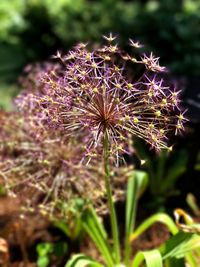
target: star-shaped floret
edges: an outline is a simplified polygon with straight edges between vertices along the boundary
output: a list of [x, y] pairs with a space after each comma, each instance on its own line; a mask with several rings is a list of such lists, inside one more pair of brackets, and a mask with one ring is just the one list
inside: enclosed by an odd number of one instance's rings
[[110, 42], [114, 41], [117, 37], [118, 36], [113, 36], [111, 32], [109, 35], [110, 36], [105, 36], [104, 34], [103, 38], [105, 39], [109, 42]]
[[136, 42], [131, 39], [129, 39], [130, 43], [129, 41], [130, 46], [134, 47], [135, 48], [139, 48], [143, 47], [143, 45], [137, 41]]

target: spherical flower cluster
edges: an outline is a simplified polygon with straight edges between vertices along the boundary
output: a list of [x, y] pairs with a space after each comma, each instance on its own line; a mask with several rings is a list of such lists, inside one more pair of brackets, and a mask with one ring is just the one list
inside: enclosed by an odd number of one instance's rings
[[[15, 100], [15, 102], [19, 108], [23, 111], [22, 115], [25, 120], [25, 125], [30, 133], [36, 139], [41, 141], [47, 138], [48, 139], [53, 133], [53, 138], [55, 138], [55, 135], [59, 136], [60, 132], [49, 131], [47, 127], [61, 130], [61, 126], [60, 126], [62, 122], [56, 114], [59, 114], [63, 109], [67, 100], [64, 96], [60, 96], [58, 87], [59, 81], [59, 75], [61, 75], [62, 68], [60, 64], [45, 62], [46, 63], [31, 65], [26, 67], [23, 74], [19, 80], [21, 86], [24, 90], [20, 94]], [[51, 74], [51, 79], [57, 84], [57, 88], [55, 91], [51, 82], [51, 89], [47, 84], [47, 77]]]
[[[67, 216], [70, 209], [69, 203], [75, 199], [80, 198], [92, 201], [97, 212], [101, 214], [107, 212], [105, 198], [106, 192], [105, 187], [105, 183], [103, 178], [104, 174], [102, 170], [102, 161], [96, 161], [95, 166], [91, 165], [83, 165], [79, 164], [82, 147], [79, 140], [70, 139], [68, 141], [64, 138], [52, 135], [48, 136], [48, 132], [43, 133], [44, 138], [39, 141], [28, 132], [26, 123], [19, 113], [11, 112], [12, 113], [0, 112], [0, 119], [1, 124], [0, 137], [0, 186], [4, 187], [8, 195], [12, 197], [17, 197], [23, 207], [30, 211], [38, 210], [49, 216]], [[114, 189], [114, 197], [116, 201], [124, 198], [125, 189], [123, 186], [131, 170], [126, 167], [121, 167], [112, 171], [115, 178], [113, 182]]]
[[[115, 38], [111, 35], [105, 38], [108, 43], [101, 48], [94, 49], [90, 51], [85, 44], [81, 43], [74, 47], [68, 54], [62, 56], [59, 52], [55, 57], [59, 59], [62, 66], [62, 71], [57, 72], [53, 71], [45, 74], [42, 79], [45, 89], [42, 94], [34, 95], [30, 93], [19, 98], [18, 104], [21, 110], [31, 111], [30, 106], [37, 110], [37, 120], [42, 120], [44, 124], [54, 125], [54, 129], [63, 128], [67, 137], [74, 134], [84, 136], [83, 141], [85, 148], [85, 155], [90, 158], [97, 155], [97, 149], [101, 150], [102, 138], [106, 132], [108, 137], [110, 146], [110, 155], [119, 158], [119, 156], [130, 151], [130, 145], [128, 141], [131, 135], [144, 139], [153, 148], [158, 151], [161, 149], [171, 149], [168, 145], [168, 136], [174, 133], [176, 134], [183, 130], [183, 124], [185, 120], [184, 115], [179, 106], [179, 93], [172, 86], [166, 85], [165, 81], [160, 77], [160, 73], [164, 72], [166, 68], [159, 65], [159, 58], [155, 57], [152, 53], [148, 56], [144, 54], [140, 56], [132, 56], [121, 51], [117, 44], [113, 44]], [[134, 50], [142, 46], [137, 42], [130, 40], [130, 45]]]

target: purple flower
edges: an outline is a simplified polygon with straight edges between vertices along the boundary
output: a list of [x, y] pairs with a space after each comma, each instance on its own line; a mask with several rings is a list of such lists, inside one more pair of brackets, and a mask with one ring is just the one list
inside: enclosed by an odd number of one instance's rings
[[[70, 209], [68, 204], [75, 199], [80, 197], [92, 201], [98, 213], [107, 212], [105, 200], [106, 195], [105, 191], [104, 173], [102, 169], [102, 161], [97, 158], [94, 165], [84, 165], [80, 164], [81, 154], [82, 149], [81, 140], [76, 140], [71, 138], [67, 142], [64, 137], [54, 138], [46, 132], [46, 137], [38, 142], [32, 137], [27, 129], [26, 121], [17, 113], [0, 112], [0, 119], [1, 125], [0, 136], [1, 140], [0, 145], [0, 185], [6, 189], [6, 193], [12, 197], [17, 197], [21, 205], [29, 211], [39, 210], [44, 214], [50, 215], [65, 216]], [[114, 195], [116, 201], [124, 197], [124, 187], [122, 186], [127, 179], [131, 168], [123, 167], [112, 169], [115, 176], [113, 183], [115, 190]], [[66, 207], [65, 210], [61, 208], [62, 205]]]
[[[143, 139], [148, 143], [156, 150], [165, 149], [170, 149], [167, 142], [169, 134], [176, 134], [182, 130], [185, 119], [179, 107], [179, 92], [176, 92], [172, 86], [167, 86], [159, 74], [167, 69], [159, 65], [159, 58], [155, 57], [151, 52], [150, 56], [145, 55], [138, 57], [127, 54], [120, 50], [117, 44], [113, 44], [115, 38], [111, 35], [108, 37], [104, 37], [109, 43], [101, 48], [94, 49], [91, 51], [87, 48], [87, 44], [80, 43], [66, 55], [57, 54], [57, 58], [60, 60], [63, 67], [62, 71], [57, 73], [53, 72], [44, 75], [43, 82], [48, 90], [43, 93], [38, 95], [35, 100], [27, 101], [33, 97], [28, 94], [24, 103], [32, 102], [33, 107], [35, 102], [39, 111], [36, 117], [45, 122], [43, 115], [50, 124], [55, 124], [57, 128], [64, 127], [65, 135], [69, 136], [74, 134], [84, 136], [83, 141], [86, 148], [85, 155], [89, 156], [94, 155], [102, 148], [102, 138], [105, 132], [107, 132], [110, 146], [110, 154], [118, 158], [121, 154], [130, 152], [130, 136], [133, 135]], [[141, 46], [138, 42], [131, 41], [130, 45], [135, 49]], [[142, 70], [137, 76], [138, 68], [143, 66]]]

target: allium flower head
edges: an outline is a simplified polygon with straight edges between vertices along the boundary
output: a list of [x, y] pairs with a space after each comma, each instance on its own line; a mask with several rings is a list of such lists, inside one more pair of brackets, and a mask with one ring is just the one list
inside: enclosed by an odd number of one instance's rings
[[[50, 136], [54, 138], [60, 136], [60, 132], [61, 128], [60, 126], [62, 122], [58, 114], [62, 111], [64, 107], [66, 108], [67, 97], [64, 96], [59, 93], [59, 76], [62, 72], [62, 68], [60, 64], [45, 62], [42, 64], [37, 63], [33, 65], [28, 65], [25, 69], [23, 74], [19, 80], [21, 87], [24, 89], [19, 96], [15, 99], [15, 103], [19, 108], [22, 112], [23, 117], [25, 122], [25, 126], [29, 132], [33, 137], [39, 141], [50, 138]], [[53, 128], [53, 131], [50, 131], [49, 132], [49, 128]], [[56, 89], [55, 91], [54, 84], [56, 84]], [[58, 131], [54, 131], [55, 127]]]
[[[57, 74], [53, 73], [44, 76], [43, 81], [46, 81], [46, 96], [42, 95], [38, 97], [38, 103], [43, 110], [48, 106], [55, 112], [48, 113], [48, 121], [54, 122], [55, 118], [59, 118], [60, 126], [65, 128], [65, 135], [80, 134], [85, 136], [84, 141], [86, 149], [86, 155], [90, 157], [96, 149], [101, 149], [102, 139], [103, 135], [107, 133], [109, 139], [110, 149], [110, 154], [118, 157], [121, 154], [129, 152], [129, 136], [132, 135], [142, 138], [153, 148], [158, 151], [163, 148], [169, 149], [167, 140], [170, 133], [177, 133], [183, 129], [183, 123], [185, 119], [179, 107], [179, 94], [172, 86], [168, 86], [159, 75], [167, 69], [159, 65], [159, 59], [152, 54], [148, 55], [144, 54], [140, 56], [136, 55], [132, 56], [121, 51], [117, 44], [113, 44], [115, 37], [111, 36], [105, 38], [109, 43], [100, 48], [89, 50], [87, 44], [80, 43], [66, 55], [57, 55], [63, 66], [63, 72]], [[134, 50], [143, 46], [138, 42], [130, 40], [130, 45]], [[54, 99], [48, 101], [48, 95], [53, 91]], [[45, 106], [43, 101], [45, 97], [46, 101]], [[54, 109], [55, 105], [60, 108]]]
[[[0, 119], [1, 124], [0, 135], [0, 186], [5, 188], [7, 194], [11, 197], [17, 197], [21, 205], [29, 211], [39, 210], [44, 214], [56, 216], [66, 216], [69, 210], [66, 204], [77, 198], [81, 198], [92, 201], [98, 213], [103, 213], [107, 212], [106, 204], [105, 200], [106, 194], [104, 178], [104, 174], [101, 161], [95, 161], [95, 166], [90, 165], [84, 166], [80, 164], [81, 151], [82, 149], [80, 140], [67, 140], [61, 136], [52, 139], [52, 134], [48, 136], [48, 133], [42, 134], [47, 138], [41, 139], [39, 143], [27, 130], [26, 121], [21, 117], [19, 113], [10, 113], [0, 112]], [[125, 167], [121, 167], [112, 171], [115, 178], [113, 185], [115, 189], [114, 197], [116, 201], [124, 198], [125, 189], [123, 185], [132, 169]]]

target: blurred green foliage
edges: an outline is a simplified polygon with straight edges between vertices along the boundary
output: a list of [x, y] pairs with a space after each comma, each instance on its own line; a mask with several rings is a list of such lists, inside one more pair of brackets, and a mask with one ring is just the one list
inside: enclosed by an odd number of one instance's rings
[[0, 84], [0, 109], [3, 109], [7, 111], [11, 111], [13, 108], [13, 97], [18, 93], [19, 89], [17, 86], [13, 85], [5, 84], [7, 83], [4, 83]]
[[[68, 219], [66, 224], [66, 220], [59, 219], [59, 220], [55, 218], [53, 220], [54, 226], [59, 229], [71, 240], [81, 239], [82, 237], [83, 232], [82, 221], [82, 216], [85, 210], [89, 203], [88, 200], [86, 200], [82, 198], [74, 198], [76, 199], [71, 199], [71, 201], [66, 202], [60, 201], [59, 206], [59, 210], [63, 216], [63, 217]], [[66, 210], [67, 212], [67, 217], [66, 214]]]
[[136, 25], [137, 32], [135, 33], [142, 36], [147, 43], [151, 45], [151, 49], [156, 50], [163, 61], [167, 63], [174, 73], [188, 75], [200, 75], [200, 26], [200, 0], [162, 0], [160, 1], [148, 1], [145, 9], [141, 9], [136, 19]]
[[51, 259], [52, 257], [54, 261], [57, 259], [64, 257], [65, 253], [66, 254], [68, 248], [66, 242], [57, 242], [53, 243], [39, 243], [36, 248], [37, 254], [38, 255], [37, 264], [38, 267], [47, 267], [51, 263]]
[[137, 0], [133, 1], [123, 0], [55, 0], [0, 0], [0, 81], [13, 81], [18, 75], [25, 64], [29, 62], [46, 59], [58, 49], [67, 49], [77, 42], [89, 40], [98, 42], [102, 34], [106, 34], [110, 32], [118, 33], [123, 44], [129, 37], [133, 38], [140, 39], [149, 45], [149, 50], [155, 51], [158, 55], [162, 57], [162, 63], [167, 63], [172, 70], [176, 73], [183, 74], [198, 75], [200, 71], [200, 2], [199, 0]]
[[0, 36], [1, 40], [7, 40], [8, 37], [10, 42], [14, 42], [17, 40], [16, 39], [15, 35], [24, 29], [26, 25], [26, 23], [23, 16], [24, 16], [25, 8], [25, 0], [20, 1], [18, 0], [12, 0], [8, 1], [2, 0], [0, 3]]
[[139, 140], [135, 140], [134, 146], [140, 159], [145, 160], [145, 163], [143, 167], [147, 172], [149, 176], [148, 190], [153, 201], [151, 204], [156, 207], [162, 208], [166, 203], [167, 199], [175, 195], [181, 194], [177, 187], [177, 182], [187, 170], [188, 155], [188, 151], [186, 149], [182, 148], [178, 150], [174, 151], [170, 153], [167, 151], [163, 151], [156, 155], [155, 153], [149, 150], [143, 141], [138, 139]]

